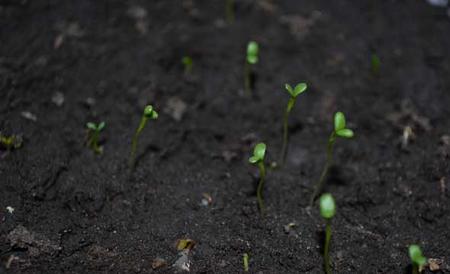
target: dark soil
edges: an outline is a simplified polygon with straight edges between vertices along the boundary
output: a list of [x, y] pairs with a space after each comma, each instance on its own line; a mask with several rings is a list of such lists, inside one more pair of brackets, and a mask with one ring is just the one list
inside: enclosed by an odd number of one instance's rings
[[[0, 273], [173, 273], [178, 254], [175, 245], [178, 239], [191, 238], [197, 243], [190, 253], [192, 273], [242, 273], [242, 256], [246, 251], [250, 256], [250, 271], [256, 273], [323, 273], [321, 250], [324, 223], [316, 208], [307, 208], [309, 196], [324, 164], [327, 137], [332, 129], [332, 117], [335, 110], [343, 111], [356, 135], [353, 140], [337, 140], [334, 163], [325, 188], [334, 195], [338, 205], [331, 250], [333, 273], [406, 273], [410, 270], [407, 246], [413, 243], [419, 243], [427, 257], [441, 260], [441, 272], [450, 272], [450, 168], [450, 21], [445, 9], [430, 6], [424, 1], [328, 1], [324, 0], [238, 1], [235, 24], [228, 25], [224, 20], [223, 0], [143, 1], [115, 1], [1, 0], [0, 5], [0, 131], [5, 135], [17, 134], [23, 137], [23, 147], [10, 151], [2, 150], [0, 164]], [[257, 170], [247, 162], [255, 142], [264, 141], [268, 146], [268, 161], [275, 160], [281, 147], [281, 118], [288, 96], [283, 87], [286, 82], [293, 84], [306, 81], [310, 88], [300, 96], [291, 118], [291, 140], [286, 167], [269, 171], [265, 190], [266, 216], [261, 218], [257, 209], [255, 193]], [[152, 103], [161, 114], [158, 120], [149, 122], [140, 139], [137, 166], [133, 176], [129, 177], [127, 164], [131, 139], [146, 103]], [[242, 92], [245, 45], [250, 39], [260, 42], [260, 62], [255, 66], [256, 81], [252, 100]], [[101, 136], [104, 152], [99, 157], [85, 146], [87, 121], [105, 121], [107, 125]], [[191, 75], [185, 75], [180, 60], [185, 55], [193, 56], [194, 66]], [[380, 75], [374, 75], [369, 68], [373, 52], [381, 58]], [[169, 107], [175, 105], [178, 111], [184, 102], [187, 107], [179, 122]], [[165, 259], [168, 265], [153, 271], [152, 261], [157, 258]], [[402, 136], [410, 127], [414, 135], [406, 144]], [[212, 204], [201, 204], [205, 192], [212, 197]], [[285, 226], [292, 222], [297, 225], [286, 233]], [[65, 97], [62, 105], [55, 97]]]

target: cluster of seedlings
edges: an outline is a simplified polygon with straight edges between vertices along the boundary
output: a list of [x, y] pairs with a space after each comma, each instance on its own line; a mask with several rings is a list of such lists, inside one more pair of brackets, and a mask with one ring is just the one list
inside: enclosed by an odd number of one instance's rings
[[[333, 152], [335, 143], [338, 138], [348, 139], [354, 137], [354, 132], [346, 126], [346, 118], [342, 112], [335, 112], [334, 117], [334, 127], [328, 138], [326, 152], [326, 161], [319, 178], [315, 185], [309, 201], [309, 207], [313, 206], [316, 198], [320, 195], [333, 160]], [[325, 220], [325, 237], [323, 249], [323, 261], [325, 273], [331, 274], [330, 249], [332, 230], [331, 222], [336, 213], [336, 203], [331, 193], [325, 193], [319, 197], [319, 208], [321, 217]], [[282, 122], [282, 145], [277, 166], [282, 166], [286, 159], [289, 143], [289, 117], [296, 103], [298, 96], [306, 91], [308, 87], [306, 83], [300, 83], [294, 86], [285, 83], [285, 89], [290, 96], [284, 111]], [[267, 146], [261, 142], [255, 145], [252, 156], [248, 159], [249, 163], [256, 166], [259, 171], [259, 180], [256, 190], [257, 205], [262, 215], [265, 211], [263, 195], [266, 173], [265, 159]], [[244, 89], [250, 95], [253, 88], [254, 67], [259, 61], [259, 46], [257, 42], [251, 41], [247, 44], [244, 71]], [[147, 124], [148, 120], [155, 120], [159, 117], [152, 105], [147, 105], [144, 109], [140, 122], [133, 136], [131, 143], [131, 150], [128, 162], [130, 171], [134, 170], [136, 163], [136, 156], [139, 137]], [[105, 129], [106, 123], [102, 121], [101, 123], [88, 122], [86, 125], [88, 132], [86, 145], [96, 154], [103, 154], [103, 148], [100, 144], [100, 133]], [[418, 245], [410, 245], [409, 252], [413, 274], [421, 273], [427, 261]], [[20, 148], [22, 144], [22, 139], [16, 135], [6, 136], [0, 133], [0, 146], [8, 150]], [[234, 0], [226, 0], [225, 11], [227, 22], [232, 23], [235, 17], [234, 11], [235, 5]], [[374, 75], [378, 75], [380, 68], [380, 58], [375, 54], [371, 54], [371, 70]], [[193, 59], [189, 56], [184, 56], [181, 60], [185, 74], [191, 73], [193, 65]], [[245, 272], [249, 272], [249, 253], [243, 253], [243, 267]]]

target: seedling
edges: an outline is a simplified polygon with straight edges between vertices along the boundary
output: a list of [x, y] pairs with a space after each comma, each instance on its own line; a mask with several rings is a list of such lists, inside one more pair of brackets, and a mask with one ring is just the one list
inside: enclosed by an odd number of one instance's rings
[[193, 61], [191, 57], [189, 56], [184, 56], [182, 59], [182, 63], [184, 67], [184, 73], [186, 74], [190, 74], [192, 70], [193, 65]]
[[243, 260], [244, 272], [248, 272], [249, 270], [249, 257], [248, 253], [244, 253], [243, 256]]
[[86, 125], [88, 129], [88, 137], [87, 146], [93, 150], [96, 154], [101, 154], [103, 151], [103, 147], [98, 145], [100, 132], [104, 129], [106, 125], [105, 122], [101, 122], [98, 124], [96, 124], [92, 122], [88, 122]]
[[264, 211], [264, 205], [262, 193], [264, 185], [265, 177], [266, 174], [264, 160], [266, 149], [266, 145], [263, 143], [258, 143], [254, 148], [253, 156], [250, 157], [249, 160], [250, 163], [258, 166], [260, 174], [260, 179], [257, 188], [257, 196], [258, 206], [261, 213], [265, 212]]
[[140, 123], [133, 137], [132, 142], [131, 152], [129, 161], [129, 165], [130, 169], [133, 169], [135, 165], [135, 159], [137, 147], [138, 139], [146, 124], [149, 119], [150, 119], [154, 120], [158, 118], [158, 113], [154, 110], [152, 105], [147, 105], [144, 110], [143, 114], [141, 118]]
[[380, 71], [381, 61], [379, 57], [379, 56], [374, 53], [371, 56], [371, 70], [373, 75], [378, 75]]
[[225, 7], [225, 9], [226, 19], [229, 24], [233, 23], [235, 18], [235, 12], [234, 14], [235, 6], [235, 1], [233, 0], [226, 0]]
[[409, 246], [409, 255], [412, 262], [412, 273], [415, 274], [421, 273], [423, 269], [427, 262], [427, 258], [423, 256], [421, 249], [418, 245], [413, 244]]
[[252, 85], [252, 73], [253, 75], [252, 67], [256, 64], [258, 63], [259, 57], [258, 58], [259, 50], [259, 46], [257, 42], [251, 41], [250, 41], [247, 46], [247, 53], [246, 58], [244, 75], [245, 79], [245, 88], [246, 92], [250, 94], [251, 93]]
[[281, 153], [280, 160], [281, 164], [284, 164], [285, 158], [286, 158], [288, 142], [289, 141], [288, 134], [288, 123], [289, 115], [295, 104], [297, 96], [304, 92], [307, 88], [307, 84], [303, 83], [299, 83], [293, 89], [289, 84], [285, 84], [285, 88], [290, 95], [285, 111], [283, 121], [283, 140]]
[[329, 274], [331, 273], [330, 264], [329, 253], [329, 249], [331, 237], [331, 220], [334, 216], [336, 212], [336, 207], [334, 199], [332, 195], [328, 193], [324, 193], [320, 198], [320, 213], [322, 217], [326, 220], [325, 237], [324, 250], [324, 263], [325, 273]]
[[325, 166], [322, 172], [319, 180], [316, 185], [313, 193], [310, 199], [310, 206], [312, 206], [316, 197], [317, 197], [320, 192], [322, 188], [329, 169], [332, 164], [333, 151], [335, 142], [337, 137], [346, 138], [351, 138], [354, 136], [354, 132], [350, 129], [346, 128], [346, 122], [344, 114], [341, 112], [336, 112], [334, 116], [334, 129], [330, 136], [328, 140], [327, 151], [327, 157]]
[[15, 135], [6, 136], [4, 135], [0, 132], [0, 146], [5, 148], [5, 149], [9, 151], [13, 149], [17, 149], [21, 147], [23, 142], [22, 137]]

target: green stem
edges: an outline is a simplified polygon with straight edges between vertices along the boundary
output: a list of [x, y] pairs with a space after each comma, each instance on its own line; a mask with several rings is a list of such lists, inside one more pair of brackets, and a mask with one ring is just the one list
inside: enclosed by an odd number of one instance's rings
[[287, 153], [287, 149], [289, 140], [288, 131], [288, 125], [289, 115], [292, 108], [295, 102], [295, 98], [291, 97], [286, 108], [283, 119], [283, 140], [281, 153], [280, 158], [280, 165], [284, 165]]
[[265, 177], [266, 174], [265, 169], [264, 162], [259, 160], [258, 165], [260, 173], [260, 179], [259, 183], [257, 187], [257, 194], [258, 206], [261, 213], [264, 213], [265, 208], [264, 207], [264, 203], [262, 193], [264, 185]]
[[325, 237], [324, 254], [324, 263], [325, 273], [327, 274], [331, 274], [330, 262], [329, 255], [329, 249], [331, 237], [331, 220], [327, 218], [326, 223]]
[[132, 139], [132, 145], [130, 157], [129, 162], [129, 168], [132, 169], [134, 168], [135, 164], [135, 160], [137, 148], [138, 138], [144, 127], [148, 119], [145, 115], [141, 119], [139, 126], [136, 131]]
[[324, 169], [323, 169], [319, 180], [315, 187], [313, 194], [311, 196], [309, 205], [312, 206], [316, 197], [317, 197], [322, 189], [330, 166], [331, 166], [332, 162], [333, 151], [334, 145], [336, 138], [335, 132], [333, 131], [329, 138], [327, 148], [327, 158], [326, 163]]
[[234, 11], [234, 0], [226, 0], [225, 13], [226, 11], [226, 19], [229, 24], [233, 23], [235, 18]]
[[244, 271], [247, 272], [249, 271], [249, 257], [247, 253], [244, 253], [243, 257]]
[[252, 90], [251, 83], [251, 69], [250, 65], [246, 60], [244, 67], [244, 74], [245, 80], [244, 78], [245, 92], [249, 95], [251, 95], [251, 88]]

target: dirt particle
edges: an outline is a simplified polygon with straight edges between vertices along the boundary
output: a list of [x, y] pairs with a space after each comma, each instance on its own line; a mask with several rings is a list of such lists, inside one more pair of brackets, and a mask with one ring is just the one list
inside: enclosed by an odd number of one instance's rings
[[40, 256], [42, 254], [53, 254], [61, 250], [61, 247], [53, 243], [45, 237], [39, 234], [30, 231], [22, 225], [19, 225], [7, 235], [7, 239], [12, 247], [16, 247], [20, 248], [27, 249], [29, 256], [34, 257]]
[[167, 266], [167, 261], [165, 259], [157, 257], [158, 258], [155, 258], [152, 262], [152, 269], [157, 269]]
[[187, 105], [184, 101], [177, 97], [172, 97], [168, 99], [164, 112], [170, 115], [174, 120], [178, 122], [181, 121], [187, 109]]
[[439, 259], [429, 258], [428, 260], [428, 264], [430, 271], [434, 272], [437, 271], [441, 270], [441, 269], [440, 265], [443, 264], [443, 260]]

